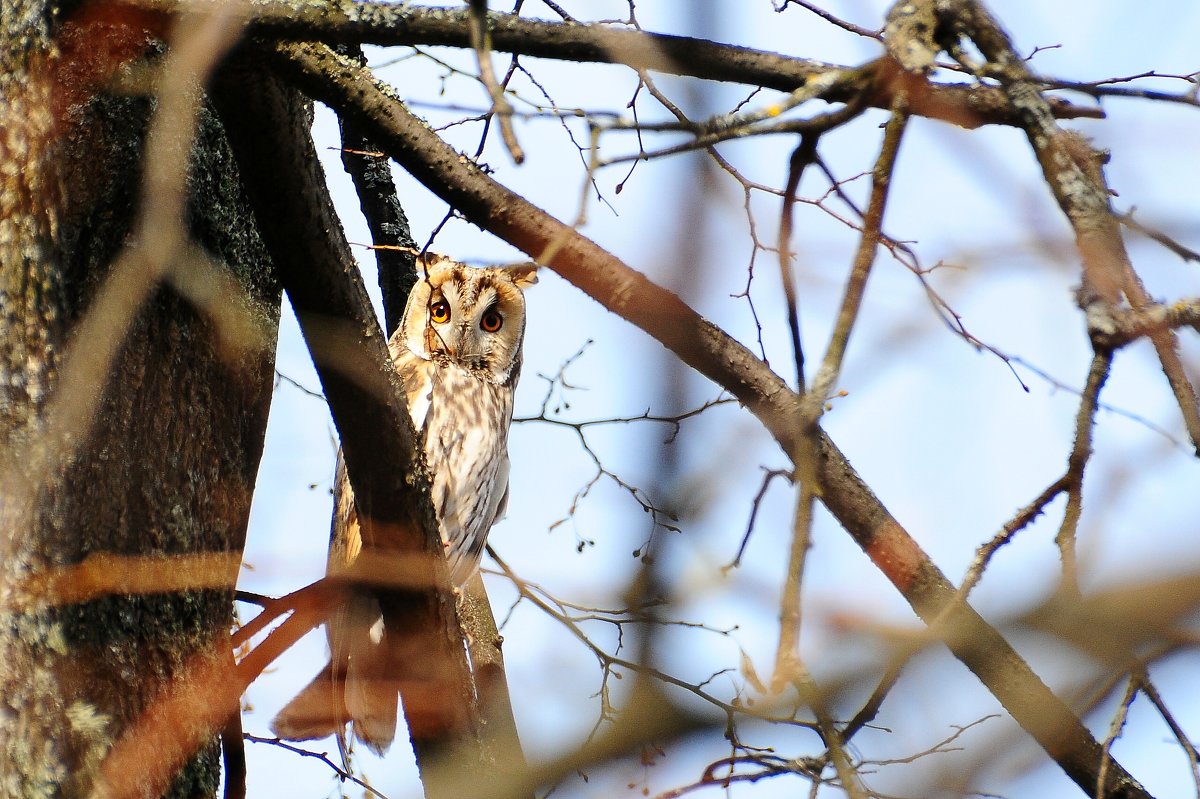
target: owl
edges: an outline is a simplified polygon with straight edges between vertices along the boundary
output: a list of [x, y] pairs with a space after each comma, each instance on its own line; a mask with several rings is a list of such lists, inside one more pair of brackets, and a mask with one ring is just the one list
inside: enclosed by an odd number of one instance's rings
[[[431, 496], [452, 582], [461, 586], [475, 573], [491, 526], [504, 515], [507, 503], [509, 466], [507, 440], [513, 407], [513, 397], [521, 366], [525, 315], [524, 289], [536, 282], [535, 264], [475, 269], [438, 255], [428, 254], [418, 260], [419, 279], [410, 293], [400, 325], [388, 343], [425, 456], [431, 481]], [[381, 613], [377, 601], [365, 594], [353, 594], [325, 624], [332, 662], [273, 719], [272, 730], [283, 740], [309, 740], [337, 733], [341, 744], [347, 722], [352, 722], [356, 738], [378, 754], [386, 750], [395, 735], [397, 712], [396, 681], [389, 676]], [[339, 452], [328, 571], [332, 575], [351, 566], [361, 549], [361, 536], [352, 493]]]

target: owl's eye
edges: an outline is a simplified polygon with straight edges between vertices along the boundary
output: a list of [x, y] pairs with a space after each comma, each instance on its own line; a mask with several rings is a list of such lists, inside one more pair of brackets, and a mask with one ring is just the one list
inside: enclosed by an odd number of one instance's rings
[[494, 333], [500, 330], [503, 324], [503, 317], [499, 312], [493, 309], [490, 309], [483, 314], [480, 322], [480, 326], [485, 332]]
[[430, 305], [430, 314], [432, 322], [440, 324], [449, 321], [451, 314], [450, 307], [446, 301], [442, 300]]

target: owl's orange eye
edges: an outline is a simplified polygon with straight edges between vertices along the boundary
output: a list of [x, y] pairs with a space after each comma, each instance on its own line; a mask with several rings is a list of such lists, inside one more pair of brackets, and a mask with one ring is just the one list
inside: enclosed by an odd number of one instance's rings
[[435, 303], [430, 307], [430, 315], [432, 322], [441, 324], [449, 321], [451, 315], [449, 306], [447, 302], [443, 300]]
[[503, 324], [503, 316], [497, 311], [492, 309], [485, 312], [481, 319], [480, 326], [485, 332], [494, 333], [500, 330]]

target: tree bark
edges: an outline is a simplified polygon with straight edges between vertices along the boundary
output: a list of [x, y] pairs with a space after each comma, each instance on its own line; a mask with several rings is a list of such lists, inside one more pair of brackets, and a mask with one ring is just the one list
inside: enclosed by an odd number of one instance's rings
[[[270, 401], [280, 294], [218, 121], [202, 109], [187, 186], [186, 228], [204, 259], [178, 258], [130, 318], [111, 320], [120, 345], [101, 387], [79, 400], [80, 413], [55, 421], [55, 408], [71, 380], [72, 353], [86, 363], [91, 342], [75, 338], [136, 223], [146, 135], [154, 104], [148, 96], [105, 94], [99, 90], [134, 59], [159, 49], [155, 34], [126, 14], [85, 7], [58, 24], [54, 5], [30, 0], [0, 18], [0, 312], [0, 797], [87, 796], [100, 787], [101, 762], [114, 743], [154, 706], [155, 698], [189, 662], [227, 659], [233, 595]], [[105, 776], [156, 793], [182, 797], [214, 796], [219, 782], [219, 749], [212, 735], [168, 785], [145, 784], [135, 772]]]

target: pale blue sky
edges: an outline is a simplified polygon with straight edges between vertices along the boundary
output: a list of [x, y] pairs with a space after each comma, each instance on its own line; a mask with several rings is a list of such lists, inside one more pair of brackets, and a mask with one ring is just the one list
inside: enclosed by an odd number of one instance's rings
[[[850, 349], [826, 428], [890, 510], [957, 583], [979, 544], [1063, 471], [1077, 399], [1018, 366], [1028, 394], [998, 357], [976, 352], [940, 325], [913, 274], [881, 254]], [[946, 261], [930, 278], [978, 338], [1080, 387], [1089, 361], [1086, 337], [1070, 291], [1079, 278], [1068, 229], [1048, 193], [1023, 135], [1013, 130], [964, 131], [916, 118], [904, 141], [884, 229], [914, 246], [925, 266]], [[786, 461], [751, 415], [726, 405], [686, 424], [672, 456], [661, 445], [664, 429], [646, 424], [590, 429], [589, 442], [606, 466], [625, 480], [689, 506], [681, 534], [660, 532], [667, 571], [688, 591], [681, 616], [739, 630], [728, 637], [693, 631], [669, 634], [669, 668], [696, 681], [739, 662], [739, 646], [765, 675], [772, 662], [793, 495], [781, 480], [767, 493], [743, 567], [724, 578], [719, 569], [737, 550], [764, 467], [780, 468]], [[584, 232], [657, 281], [677, 287], [701, 312], [754, 349], [756, 332], [742, 291], [750, 248], [741, 188], [729, 179], [700, 184], [697, 155], [641, 164], [617, 195], [628, 167], [612, 166], [598, 177], [607, 205], [590, 201]], [[490, 540], [518, 572], [571, 602], [616, 606], [650, 530], [649, 518], [620, 486], [601, 478], [568, 521], [555, 527], [595, 470], [570, 430], [522, 423], [512, 430], [512, 502]], [[1198, 465], [1185, 448], [1122, 416], [1101, 412], [1080, 540], [1084, 587], [1200, 569]], [[536, 415], [550, 376], [588, 340], [594, 341], [567, 374], [573, 386], [561, 418], [580, 420], [691, 408], [718, 395], [715, 386], [673, 363], [663, 348], [547, 271], [531, 294], [525, 368], [516, 415]], [[312, 581], [323, 573], [335, 442], [324, 404], [284, 384], [276, 394], [250, 531], [244, 587], [277, 595]], [[1041, 3], [1021, 0], [994, 6], [1024, 52], [1047, 46], [1031, 63], [1037, 71], [1065, 79], [1092, 80], [1150, 71], [1183, 74], [1199, 69], [1200, 6], [1178, 2]], [[1199, 247], [1200, 115], [1195, 108], [1117, 99], [1104, 101], [1109, 119], [1068, 123], [1114, 153], [1108, 171], [1117, 205]], [[806, 578], [806, 656], [818, 677], [830, 678], [863, 667], [879, 655], [870, 633], [916, 630], [909, 606], [822, 511]], [[531, 758], [545, 758], [576, 744], [597, 719], [596, 661], [557, 626], [523, 604], [504, 631], [518, 721]], [[776, 15], [767, 0], [643, 2], [637, 12], [646, 30], [694, 34], [703, 9], [726, 42], [852, 64], [875, 56], [878, 46], [841, 31], [796, 6]], [[902, 757], [997, 709], [975, 677], [936, 648], [911, 666], [878, 720], [892, 732], [864, 732], [855, 745], [870, 758]], [[1009, 795], [1074, 796], [1077, 790], [1027, 741], [1003, 756], [1013, 724], [990, 720], [963, 739], [966, 750], [867, 776], [871, 786], [894, 794], [922, 796], [936, 776], [991, 762], [973, 787]], [[484, 156], [498, 178], [564, 220], [575, 218], [583, 189], [580, 157], [557, 121], [517, 122], [529, 162], [515, 169], [494, 136]], [[822, 354], [856, 237], [818, 210], [800, 208], [795, 242], [805, 344], [811, 360]], [[1053, 589], [1058, 561], [1052, 540], [1063, 510], [1061, 500], [999, 555], [973, 600], [991, 618], [1021, 611]], [[1184, 757], [1140, 704], [1116, 755], [1161, 798], [1193, 792]], [[636, 79], [623, 68], [593, 68], [530, 60], [525, 62], [560, 105], [625, 112]], [[1103, 399], [1184, 437], [1176, 409], [1147, 347], [1121, 352]], [[559, 797], [621, 796], [628, 781], [659, 790], [697, 778], [704, 764], [725, 753], [719, 742], [700, 748], [674, 744], [659, 767], [605, 773], [563, 785]], [[337, 790], [326, 767], [265, 746], [250, 746], [251, 796], [321, 797]], [[324, 663], [323, 637], [313, 634], [251, 688], [247, 731], [264, 735], [270, 715]], [[483, 90], [460, 75], [441, 83], [440, 68], [414, 58], [381, 71], [424, 116], [447, 118], [425, 103], [483, 104]], [[775, 262], [762, 254], [752, 289], [770, 362], [790, 381], [791, 357]], [[871, 169], [886, 115], [876, 111], [822, 140], [821, 153], [842, 179]], [[1133, 235], [1129, 251], [1154, 297], [1200, 295], [1198, 268]], [[777, 137], [726, 145], [720, 150], [754, 180], [781, 186], [794, 139]], [[1186, 730], [1200, 735], [1194, 656], [1178, 657], [1153, 673]], [[500, 262], [518, 257], [508, 246], [462, 222], [452, 222], [437, 238], [435, 249], [469, 261]], [[1085, 675], [1079, 656], [1026, 634], [1013, 640], [1053, 687], [1067, 689]], [[692, 113], [727, 111], [747, 89], [662, 78], [659, 86]], [[386, 762], [366, 761], [369, 776], [392, 798], [418, 795], [410, 756], [400, 742]], [[402, 201], [421, 244], [444, 214], [445, 205], [399, 174]], [[318, 387], [290, 312], [285, 311], [277, 366], [290, 378]], [[322, 149], [350, 241], [368, 239], [335, 151]], [[757, 730], [749, 735], [789, 756], [815, 752], [812, 737]], [[878, 25], [887, 4], [865, 1], [823, 4], [864, 27]], [[808, 786], [785, 778], [733, 790], [733, 796], [793, 796]], [[759, 194], [752, 205], [762, 240], [774, 242], [779, 202]], [[624, 2], [563, 3], [581, 16], [624, 16]], [[322, 108], [316, 130], [319, 148], [337, 147], [336, 125]], [[606, 154], [632, 151], [633, 135], [613, 132], [602, 139]], [[511, 588], [499, 577], [488, 579], [498, 613], [511, 601]], [[452, 129], [455, 146], [474, 151], [479, 125]], [[743, 682], [735, 672], [712, 683], [726, 698]], [[806, 176], [801, 193], [814, 197], [827, 188], [815, 174]], [[356, 247], [368, 283], [374, 292], [374, 258]], [[1183, 349], [1195, 380], [1199, 349], [1188, 339]], [[642, 119], [667, 119], [643, 93]], [[470, 70], [471, 59], [440, 50], [437, 55]], [[847, 190], [861, 203], [868, 186], [858, 179]], [[1110, 714], [1088, 719], [1102, 737]], [[1184, 83], [1163, 81], [1157, 87], [1182, 92]], [[550, 15], [534, 0], [525, 11]], [[853, 714], [857, 694], [840, 709]]]

